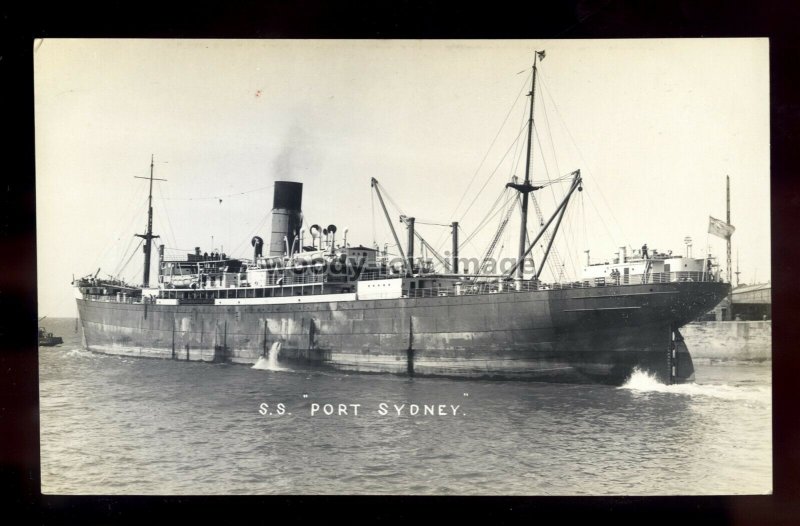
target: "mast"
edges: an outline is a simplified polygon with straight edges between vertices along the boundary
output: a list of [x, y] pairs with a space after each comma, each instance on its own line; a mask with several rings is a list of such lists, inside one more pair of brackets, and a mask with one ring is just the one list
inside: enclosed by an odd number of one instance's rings
[[[518, 259], [522, 259], [526, 251], [528, 206], [529, 198], [527, 194], [542, 187], [533, 187], [530, 182], [533, 123], [536, 77], [537, 69], [536, 65], [539, 58], [543, 59], [545, 54], [544, 51], [536, 51], [534, 55], [534, 62], [532, 68], [532, 76], [531, 91], [527, 94], [530, 98], [527, 144], [527, 151], [525, 173], [525, 178], [523, 184], [509, 183], [505, 186], [512, 187], [522, 194], [521, 222], [519, 242]], [[519, 265], [516, 270], [516, 279], [519, 283], [523, 278], [524, 265]]]
[[452, 261], [451, 270], [453, 274], [458, 274], [459, 270], [458, 265], [458, 230], [459, 226], [458, 222], [452, 222], [451, 229], [452, 227]]
[[[732, 266], [731, 259], [731, 236], [730, 234], [726, 236], [727, 260], [727, 275], [728, 283], [732, 284], [731, 267]], [[731, 225], [730, 202], [730, 180], [729, 175], [726, 175], [726, 221], [727, 225]]]
[[154, 164], [154, 157], [151, 153], [150, 178], [134, 176], [136, 178], [149, 179], [148, 215], [147, 230], [145, 234], [135, 234], [136, 237], [140, 237], [145, 240], [144, 251], [144, 260], [143, 283], [143, 287], [149, 287], [150, 267], [152, 240], [161, 236], [152, 234], [152, 218], [153, 214], [152, 203], [152, 189], [154, 180], [162, 181], [166, 181], [166, 179], [153, 178]]

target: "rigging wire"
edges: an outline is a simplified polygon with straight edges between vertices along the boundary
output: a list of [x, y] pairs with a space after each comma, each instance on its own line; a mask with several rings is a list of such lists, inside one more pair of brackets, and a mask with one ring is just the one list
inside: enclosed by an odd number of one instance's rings
[[164, 217], [168, 228], [168, 232], [171, 236], [171, 243], [176, 246], [177, 242], [176, 237], [169, 218], [166, 207], [163, 201], [165, 199], [164, 194], [161, 190], [161, 185], [156, 185], [160, 200], [161, 213]]
[[[588, 169], [588, 165], [578, 145], [567, 126], [565, 121], [558, 108], [558, 106], [547, 87], [546, 83], [543, 78], [542, 86], [550, 99], [558, 117], [561, 121], [581, 160], [584, 166], [584, 172], [592, 173], [592, 171]], [[608, 203], [599, 185], [596, 185], [601, 198], [606, 206], [615, 224], [624, 238], [627, 239], [624, 231], [614, 214], [613, 209]]]
[[[565, 216], [562, 222], [565, 226], [565, 232], [562, 237], [566, 250], [567, 256], [561, 263], [559, 271], [555, 281], [560, 282], [563, 276], [566, 266], [567, 260], [569, 260], [573, 275], [575, 275], [575, 263], [573, 257], [573, 252], [574, 248], [577, 244], [575, 241], [575, 233], [577, 228], [575, 225], [574, 216], [579, 211], [573, 210], [574, 206], [568, 206], [565, 212]], [[555, 251], [555, 243], [553, 248]]]
[[[138, 244], [120, 270], [115, 274], [119, 276], [124, 272], [130, 262], [136, 254], [144, 242], [143, 238]], [[144, 261], [141, 267], [141, 271], [145, 270], [144, 269]]]
[[[512, 143], [506, 151], [498, 163], [494, 170], [489, 174], [484, 183], [473, 199], [470, 204], [464, 212], [459, 219], [459, 223], [463, 220], [463, 218], [468, 212], [474, 204], [481, 193], [497, 171], [500, 167], [511, 150], [511, 147], [515, 145]], [[514, 141], [515, 142], [518, 140], [525, 128], [524, 126], [518, 133]]]
[[[552, 128], [549, 123], [549, 119], [545, 100], [546, 101], [545, 97], [540, 97], [541, 102], [542, 106], [542, 114], [544, 115], [545, 125], [550, 141], [551, 150], [556, 168], [556, 173], [562, 173], [559, 166], [558, 162], [558, 158], [555, 150], [552, 132]], [[563, 183], [560, 187], [562, 194], [564, 191]], [[551, 187], [551, 191], [553, 191], [553, 196], [554, 200], [556, 199], [554, 192]]]
[[[516, 174], [520, 168], [520, 164], [526, 149], [519, 146], [524, 143], [518, 139], [514, 142], [515, 150], [509, 168], [508, 180], [513, 182], [516, 178]], [[504, 253], [505, 248], [510, 242], [510, 229], [504, 228], [505, 232], [503, 233], [502, 242], [499, 248], [497, 249], [498, 257]], [[521, 119], [519, 124], [520, 128], [526, 127], [526, 121], [528, 117], [527, 104], [521, 113]], [[513, 207], [508, 210], [512, 213], [514, 208], [521, 205], [521, 199], [517, 193]], [[510, 214], [505, 223], [510, 219]]]
[[[504, 186], [501, 190], [499, 195], [488, 209], [486, 214], [479, 222], [469, 237], [474, 237], [481, 229], [485, 227], [492, 218], [501, 210], [505, 208], [505, 205], [501, 205], [499, 209], [495, 209], [501, 201], [508, 190], [508, 188]], [[437, 247], [437, 251], [441, 251], [447, 239], [444, 237]], [[466, 237], [459, 246], [459, 248], [463, 247], [466, 242]], [[461, 229], [461, 225], [459, 222], [459, 226]]]
[[383, 195], [386, 199], [396, 210], [401, 215], [407, 215], [405, 212], [394, 200], [383, 185], [380, 183], [376, 183], [384, 190]]
[[209, 200], [227, 198], [236, 197], [256, 192], [267, 190], [274, 187], [274, 183], [267, 186], [262, 187], [245, 191], [222, 195], [202, 196], [191, 197], [181, 198], [166, 198], [169, 200], [183, 201], [202, 200]]
[[491, 143], [469, 182], [457, 204], [450, 215], [451, 217], [455, 215], [464, 198], [465, 198], [475, 178], [478, 174], [501, 132], [524, 90], [528, 83], [528, 79], [530, 78], [530, 74], [529, 74], [519, 91], [517, 96], [510, 108]]
[[[555, 150], [552, 129], [549, 120], [545, 97], [541, 97], [542, 109], [542, 114], [544, 115], [545, 125], [550, 142], [551, 150], [557, 173], [561, 173], [558, 161], [558, 157]], [[557, 281], [560, 281], [566, 265], [566, 260], [563, 260]], [[572, 260], [572, 250], [569, 245], [565, 243], [566, 247], [567, 255], [573, 265]], [[562, 178], [557, 181], [562, 194], [564, 193], [564, 187], [563, 182], [566, 180]], [[550, 188], [553, 201], [556, 204], [557, 198], [552, 184]], [[554, 254], [559, 262], [561, 258], [554, 245]], [[581, 214], [581, 218], [585, 229], [585, 215]], [[543, 149], [540, 143], [540, 148]]]
[[415, 224], [421, 224], [431, 226], [447, 227], [448, 228], [452, 226], [453, 225], [435, 222], [431, 220], [416, 218], [415, 219]]
[[506, 209], [506, 213], [502, 217], [495, 234], [487, 247], [483, 252], [483, 256], [477, 272], [479, 274], [483, 273], [497, 247], [497, 243], [502, 239], [502, 243], [497, 251], [498, 254], [502, 254], [504, 248], [508, 241], [508, 229], [506, 229], [507, 224], [514, 209], [519, 202], [519, 199], [514, 199], [510, 206]]
[[[512, 163], [510, 167], [509, 179], [513, 176], [518, 169], [525, 149], [520, 147], [522, 141], [517, 140], [515, 143], [515, 151], [512, 157]], [[528, 116], [525, 111], [525, 107], [521, 113], [521, 121], [519, 125], [521, 127], [525, 126], [525, 122]]]
[[587, 197], [590, 204], [595, 211], [599, 218], [601, 223], [603, 225], [605, 232], [609, 235], [609, 239], [613, 244], [614, 238], [602, 217], [592, 198], [590, 194]]
[[[144, 262], [142, 258], [142, 261], [139, 266], [136, 273], [135, 273], [131, 276], [130, 276], [125, 280], [129, 283], [135, 283], [136, 276], [141, 276], [143, 275], [144, 267]], [[144, 242], [143, 240], [142, 243]]]
[[[408, 216], [391, 196], [383, 185], [376, 181], [376, 183], [382, 191], [383, 196], [395, 210], [398, 213], [403, 216]], [[416, 232], [416, 236], [420, 238], [420, 242], [422, 246], [422, 250], [430, 250], [438, 256], [437, 261], [441, 251], [433, 248], [427, 240], [426, 241], [418, 229]], [[418, 224], [439, 226], [446, 227], [450, 227], [452, 226], [433, 222], [431, 221], [419, 220], [415, 219], [415, 225]], [[374, 227], [374, 200], [373, 202], [372, 208], [373, 218], [373, 229]], [[440, 264], [444, 269], [444, 264], [440, 262], [435, 264]]]
[[372, 239], [373, 245], [377, 245], [376, 238], [376, 225], [375, 214], [374, 201], [375, 197], [374, 196], [375, 192], [370, 190], [371, 204], [371, 217]]
[[121, 273], [121, 267], [124, 260], [129, 256], [129, 252], [133, 243], [137, 238], [131, 235], [129, 241], [124, 251], [122, 256], [114, 269], [112, 275], [116, 276]]
[[467, 238], [464, 239], [459, 246], [459, 249], [466, 245], [467, 242], [473, 238], [500, 212], [505, 209], [505, 205], [508, 201], [509, 197], [507, 197], [503, 205], [499, 206], [498, 205], [503, 197], [508, 195], [508, 188], [504, 187], [498, 197], [490, 208], [486, 215]]
[[582, 223], [584, 232], [584, 246], [587, 246], [588, 250], [588, 233], [586, 227], [585, 199], [582, 192], [580, 198], [581, 208], [581, 212], [583, 219]]
[[[146, 191], [142, 199], [141, 195], [144, 190], [140, 187], [134, 198], [129, 201], [129, 207], [125, 214], [121, 215], [117, 227], [111, 230], [112, 235], [100, 250], [100, 252], [94, 260], [92, 267], [104, 261], [108, 256], [110, 252], [115, 245], [115, 241], [121, 241], [124, 232], [132, 233], [134, 223], [140, 218], [139, 214], [134, 212], [134, 210], [145, 206], [147, 201], [147, 196]], [[124, 230], [121, 227], [127, 219], [128, 223]], [[139, 197], [138, 201], [135, 197]]]
[[[555, 202], [555, 194], [553, 190], [553, 185], [550, 176], [550, 172], [541, 142], [538, 127], [534, 126], [534, 135], [540, 151], [542, 153], [541, 157], [548, 183]], [[557, 259], [556, 264], [558, 263], [559, 256], [555, 250], [555, 246], [553, 246], [547, 260], [548, 267], [554, 276], [552, 256]], [[552, 233], [548, 232], [542, 237], [548, 242], [552, 235]], [[534, 203], [538, 215], [540, 214], [538, 203]], [[535, 200], [535, 196], [530, 196]], [[540, 218], [540, 227], [542, 219]]]
[[[229, 253], [231, 254], [239, 253], [238, 252], [242, 247], [246, 243], [250, 241], [265, 224], [267, 220], [271, 213], [271, 210], [263, 216], [261, 220], [255, 228], [251, 230], [249, 234], [245, 238], [241, 239], [239, 243], [234, 250]], [[302, 222], [305, 224], [305, 217]]]
[[[531, 70], [522, 85], [514, 101], [510, 107], [508, 112], [504, 118], [495, 136], [486, 151], [483, 157], [464, 190], [456, 205], [451, 212], [449, 217], [454, 217], [462, 203], [487, 158], [499, 136], [505, 126], [509, 116], [511, 115], [527, 85], [532, 74]], [[442, 233], [436, 243], [437, 246], [441, 246], [446, 235]], [[462, 215], [462, 219], [466, 214], [466, 210]], [[514, 143], [517, 144], [518, 136]]]

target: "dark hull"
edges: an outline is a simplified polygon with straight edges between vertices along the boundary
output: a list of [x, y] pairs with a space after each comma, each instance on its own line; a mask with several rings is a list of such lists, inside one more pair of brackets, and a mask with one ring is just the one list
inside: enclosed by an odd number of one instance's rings
[[667, 382], [691, 379], [691, 357], [678, 345], [677, 360], [672, 352], [675, 330], [713, 307], [728, 293], [728, 284], [708, 282], [685, 282], [441, 297], [261, 305], [159, 305], [77, 300], [88, 350], [103, 353], [172, 359], [253, 363], [276, 342], [282, 342], [279, 360], [326, 366], [349, 371], [461, 377], [486, 377], [564, 382], [623, 383], [635, 367], [654, 373]]

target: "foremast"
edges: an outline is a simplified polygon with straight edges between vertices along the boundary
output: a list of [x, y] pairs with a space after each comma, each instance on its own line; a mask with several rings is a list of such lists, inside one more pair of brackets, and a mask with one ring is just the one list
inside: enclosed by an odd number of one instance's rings
[[537, 71], [537, 62], [545, 59], [545, 50], [535, 52], [532, 72], [531, 91], [527, 94], [531, 97], [529, 112], [526, 163], [524, 183], [520, 184], [513, 182], [505, 185], [519, 191], [522, 197], [520, 235], [518, 257], [516, 263], [507, 273], [508, 278], [515, 274], [516, 289], [521, 289], [524, 276], [525, 259], [532, 251], [538, 241], [547, 230], [555, 219], [554, 231], [549, 240], [541, 262], [538, 268], [534, 266], [534, 280], [538, 280], [552, 248], [552, 245], [570, 199], [575, 190], [582, 191], [580, 170], [576, 170], [571, 173], [573, 177], [569, 190], [548, 221], [541, 228], [539, 232], [532, 242], [527, 243], [527, 219], [529, 198], [528, 194], [544, 186], [532, 186], [531, 181], [532, 139], [534, 127], [535, 92]]
[[[520, 192], [522, 200], [521, 209], [521, 221], [519, 241], [518, 259], [522, 260], [526, 251], [527, 231], [527, 221], [529, 198], [528, 194], [531, 192], [541, 188], [536, 186], [531, 185], [531, 174], [532, 140], [534, 118], [535, 92], [537, 68], [537, 59], [544, 59], [545, 51], [536, 51], [534, 55], [534, 62], [532, 68], [532, 74], [531, 91], [527, 94], [530, 98], [530, 103], [528, 124], [527, 147], [525, 174], [524, 182], [522, 184], [510, 183], [506, 185]], [[517, 265], [516, 274], [516, 282], [521, 282], [524, 276], [524, 264]]]
[[153, 180], [166, 181], [166, 179], [153, 178], [154, 166], [154, 157], [151, 153], [150, 178], [135, 176], [135, 178], [149, 179], [148, 215], [147, 230], [145, 234], [135, 234], [136, 237], [140, 237], [145, 240], [144, 249], [144, 258], [143, 285], [145, 288], [149, 287], [150, 281], [150, 268], [151, 256], [152, 240], [161, 236], [152, 234], [152, 220], [153, 216], [152, 199]]

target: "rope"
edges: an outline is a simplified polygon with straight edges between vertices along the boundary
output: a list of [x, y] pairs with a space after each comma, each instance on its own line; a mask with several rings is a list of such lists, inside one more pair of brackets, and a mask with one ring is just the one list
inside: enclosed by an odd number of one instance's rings
[[[585, 168], [583, 169], [584, 174], [590, 173], [589, 166], [584, 157], [577, 143], [568, 128], [565, 121], [562, 116], [555, 101], [546, 85], [546, 82], [542, 79], [542, 84], [547, 95], [550, 99], [555, 110], [574, 146]], [[615, 224], [624, 238], [628, 239], [614, 214], [613, 209], [608, 203], [599, 185], [597, 185], [598, 192], [609, 211], [609, 213]]]
[[[127, 217], [129, 222], [123, 232], [131, 233], [136, 220], [141, 218], [138, 213], [134, 214], [133, 211], [137, 208], [144, 208], [146, 211], [147, 195], [145, 191], [144, 196], [137, 201], [135, 198], [130, 201], [130, 205], [125, 214], [121, 216], [117, 228], [113, 230], [114, 234], [109, 241], [105, 243], [104, 247], [94, 261], [93, 268], [97, 265], [102, 263], [109, 254], [110, 250], [115, 246], [114, 240], [119, 241], [122, 239], [123, 229], [119, 228]], [[142, 193], [141, 187], [140, 191], [138, 195]]]
[[159, 194], [159, 198], [163, 201], [160, 202], [162, 214], [166, 220], [168, 231], [171, 236], [171, 240], [173, 245], [177, 244], [177, 240], [172, 227], [166, 207], [163, 202], [165, 198], [161, 190], [161, 185], [157, 185], [157, 190]]
[[[499, 136], [508, 121], [509, 117], [514, 110], [520, 97], [524, 91], [533, 72], [530, 71], [518, 93], [507, 113], [496, 133], [492, 142], [483, 157], [483, 158], [470, 179], [469, 182], [461, 195], [461, 197], [453, 210], [450, 214], [451, 217], [454, 216], [467, 194], [474, 181], [487, 158]], [[513, 175], [514, 165], [513, 159], [517, 156], [517, 150], [520, 142], [518, 133], [517, 137], [512, 144], [514, 147], [514, 153], [512, 156], [512, 160], [511, 171]], [[442, 244], [446, 241], [446, 233], [442, 232], [436, 242], [436, 246], [441, 248]], [[520, 124], [520, 129], [524, 128], [525, 124], [525, 112], [523, 107], [522, 116], [522, 121]], [[469, 206], [464, 212], [459, 220], [463, 219], [469, 210]], [[485, 182], [481, 190], [486, 186]], [[522, 155], [520, 149], [520, 158]], [[519, 160], [517, 160], [517, 164], [519, 164]], [[470, 202], [470, 207], [473, 205]]]
[[378, 184], [383, 191], [383, 195], [390, 204], [398, 211], [400, 215], [407, 215], [397, 203], [393, 199], [384, 186], [380, 183], [375, 183]]
[[[549, 168], [544, 154], [544, 150], [541, 144], [540, 138], [540, 134], [537, 127], [535, 127], [535, 135], [537, 143], [542, 154], [542, 160], [548, 184], [544, 185], [549, 187], [555, 203], [556, 200], [553, 185], [549, 173]], [[548, 267], [553, 275], [554, 277], [556, 274], [553, 268], [554, 262], [557, 267], [560, 262], [560, 258], [554, 240], [547, 261]], [[543, 219], [537, 201], [533, 195], [531, 195], [540, 223], [540, 225]], [[546, 232], [543, 236], [544, 240], [549, 243], [552, 235], [550, 232]]]
[[485, 216], [469, 236], [460, 243], [459, 249], [466, 245], [466, 243], [476, 236], [499, 212], [503, 210], [508, 202], [508, 198], [504, 201], [502, 206], [498, 207], [497, 205], [505, 195], [507, 195], [508, 188], [504, 187], [500, 194]]
[[[244, 238], [240, 240], [239, 244], [229, 253], [232, 254], [238, 253], [242, 246], [255, 236], [259, 230], [263, 227], [271, 213], [271, 211], [266, 213], [256, 227], [250, 231], [249, 235]], [[303, 219], [304, 226], [306, 223], [305, 216]]]
[[[498, 164], [495, 168], [489, 175], [483, 185], [477, 193], [473, 199], [470, 204], [464, 212], [459, 219], [460, 223], [463, 219], [463, 218], [471, 208], [474, 204], [481, 193], [494, 175], [502, 164], [505, 159], [510, 151], [514, 143], [512, 143], [506, 151]], [[519, 132], [514, 140], [516, 142], [524, 130], [524, 126]]]
[[456, 212], [466, 196], [475, 178], [478, 174], [507, 121], [518, 101], [528, 83], [528, 79], [531, 75], [528, 75], [517, 96], [510, 108], [485, 154], [465, 189], [460, 199], [450, 215], [451, 217], [455, 215]]
[[[545, 97], [541, 97], [542, 109], [542, 113], [545, 119], [545, 124], [550, 140], [551, 151], [553, 155], [553, 159], [556, 167], [556, 173], [561, 173], [558, 163], [558, 161], [554, 146], [554, 142], [552, 136], [552, 129], [549, 123], [549, 119], [548, 114], [546, 107], [545, 101]], [[561, 186], [562, 194], [564, 189], [562, 184]], [[556, 199], [553, 191], [553, 196], [554, 200]], [[540, 149], [542, 149], [543, 154], [543, 149], [540, 144]]]
[[134, 241], [137, 237], [131, 236], [129, 240], [128, 244], [125, 249], [122, 257], [114, 269], [113, 275], [120, 275], [121, 271], [122, 262], [128, 257], [131, 246]]
[[[519, 200], [515, 200], [508, 208], [499, 225], [497, 231], [490, 244], [487, 248], [484, 256], [482, 260], [477, 273], [479, 274], [483, 273], [495, 249], [498, 242], [506, 229], [505, 228], [514, 209], [518, 201]], [[501, 254], [506, 242], [505, 240], [499, 250]]]
[[599, 211], [593, 201], [591, 195], [587, 195], [589, 202], [599, 217], [600, 221], [609, 237], [609, 239], [613, 244], [614, 238], [604, 221]]
[[371, 203], [371, 218], [372, 236], [372, 240], [373, 244], [376, 244], [376, 225], [375, 214], [374, 203], [375, 195], [374, 197], [375, 192], [370, 191]]
[[[143, 238], [135, 249], [130, 255], [128, 259], [122, 267], [116, 274], [122, 274], [125, 270], [127, 266], [144, 242]], [[142, 270], [143, 272], [144, 267], [144, 263], [142, 263], [141, 271]]]
[[236, 197], [247, 194], [266, 190], [274, 187], [274, 183], [267, 186], [241, 192], [223, 195], [217, 195], [201, 197], [175, 198], [165, 198], [171, 200], [181, 201], [204, 200], [208, 200], [225, 198]]

